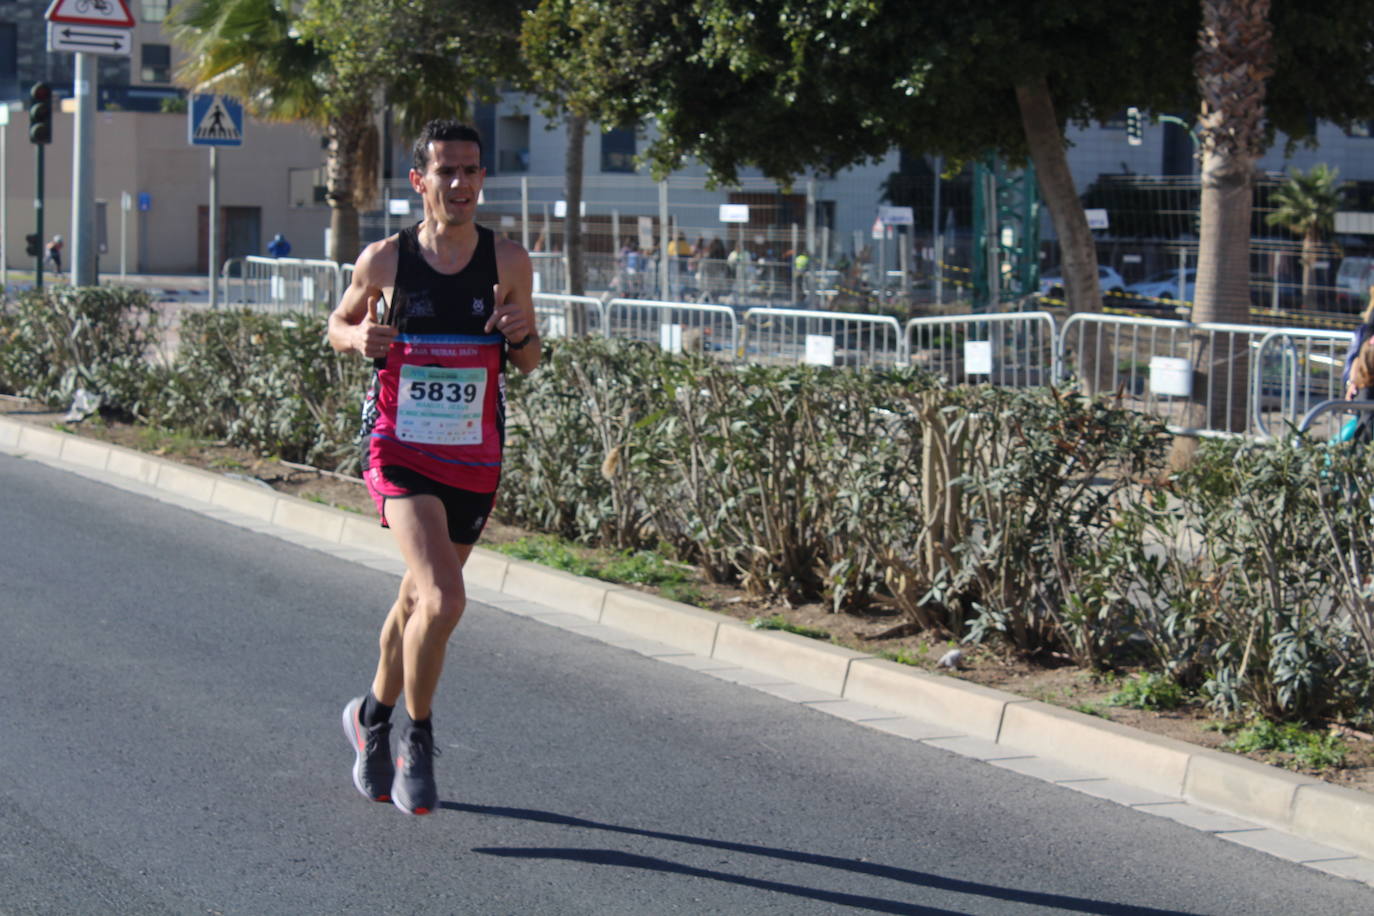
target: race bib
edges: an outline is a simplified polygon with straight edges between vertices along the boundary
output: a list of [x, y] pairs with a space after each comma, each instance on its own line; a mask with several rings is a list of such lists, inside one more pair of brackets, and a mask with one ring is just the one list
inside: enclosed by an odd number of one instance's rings
[[401, 366], [396, 427], [397, 436], [401, 441], [441, 445], [481, 445], [487, 369], [479, 368], [449, 368], [408, 365]]

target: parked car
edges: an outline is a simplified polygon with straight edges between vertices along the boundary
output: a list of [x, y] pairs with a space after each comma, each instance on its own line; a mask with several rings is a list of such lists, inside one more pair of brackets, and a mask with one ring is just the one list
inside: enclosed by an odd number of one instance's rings
[[[1103, 293], [1120, 292], [1124, 290], [1125, 286], [1123, 279], [1114, 268], [1103, 265], [1098, 265], [1099, 288]], [[1062, 273], [1055, 273], [1041, 275], [1040, 295], [1060, 299], [1064, 298], [1064, 283]]]
[[1336, 273], [1337, 299], [1337, 306], [1340, 311], [1357, 312], [1362, 311], [1368, 301], [1368, 289], [1374, 281], [1374, 257], [1346, 257], [1342, 261]]
[[1179, 270], [1175, 268], [1161, 271], [1143, 280], [1126, 286], [1125, 292], [1134, 296], [1149, 299], [1166, 299], [1182, 301], [1192, 301], [1197, 269], [1183, 270], [1184, 282], [1181, 296], [1179, 289]]

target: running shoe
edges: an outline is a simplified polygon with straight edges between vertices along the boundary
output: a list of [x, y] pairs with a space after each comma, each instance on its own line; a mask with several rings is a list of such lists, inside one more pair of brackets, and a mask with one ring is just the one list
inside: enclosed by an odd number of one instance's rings
[[365, 697], [357, 697], [350, 701], [343, 710], [342, 721], [344, 732], [356, 755], [352, 772], [354, 785], [363, 796], [374, 801], [390, 801], [394, 772], [391, 756], [390, 740], [391, 722], [368, 727], [362, 724], [361, 713]]
[[432, 731], [411, 727], [403, 733], [399, 746], [395, 774], [391, 789], [392, 800], [396, 807], [409, 814], [422, 815], [432, 813], [437, 806], [438, 800], [433, 768], [433, 758], [440, 753], [434, 746]]

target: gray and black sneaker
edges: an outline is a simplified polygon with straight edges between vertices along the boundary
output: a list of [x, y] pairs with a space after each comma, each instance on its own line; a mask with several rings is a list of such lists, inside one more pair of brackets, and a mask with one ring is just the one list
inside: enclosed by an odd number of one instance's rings
[[399, 743], [395, 774], [391, 789], [392, 800], [396, 807], [409, 814], [422, 815], [432, 813], [437, 806], [438, 800], [433, 768], [433, 758], [440, 753], [434, 746], [432, 731], [409, 726], [403, 734]]
[[358, 697], [348, 702], [343, 711], [342, 722], [344, 731], [357, 756], [352, 771], [354, 785], [363, 796], [374, 801], [390, 801], [394, 771], [391, 757], [390, 738], [391, 726], [389, 722], [369, 727], [362, 725], [361, 714], [365, 697]]

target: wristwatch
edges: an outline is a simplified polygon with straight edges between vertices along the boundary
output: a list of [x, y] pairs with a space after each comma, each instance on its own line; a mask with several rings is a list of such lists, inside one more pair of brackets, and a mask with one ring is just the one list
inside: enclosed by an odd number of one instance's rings
[[519, 350], [526, 346], [534, 336], [532, 332], [531, 332], [518, 342], [514, 342], [514, 343], [507, 341], [507, 346], [509, 350]]

